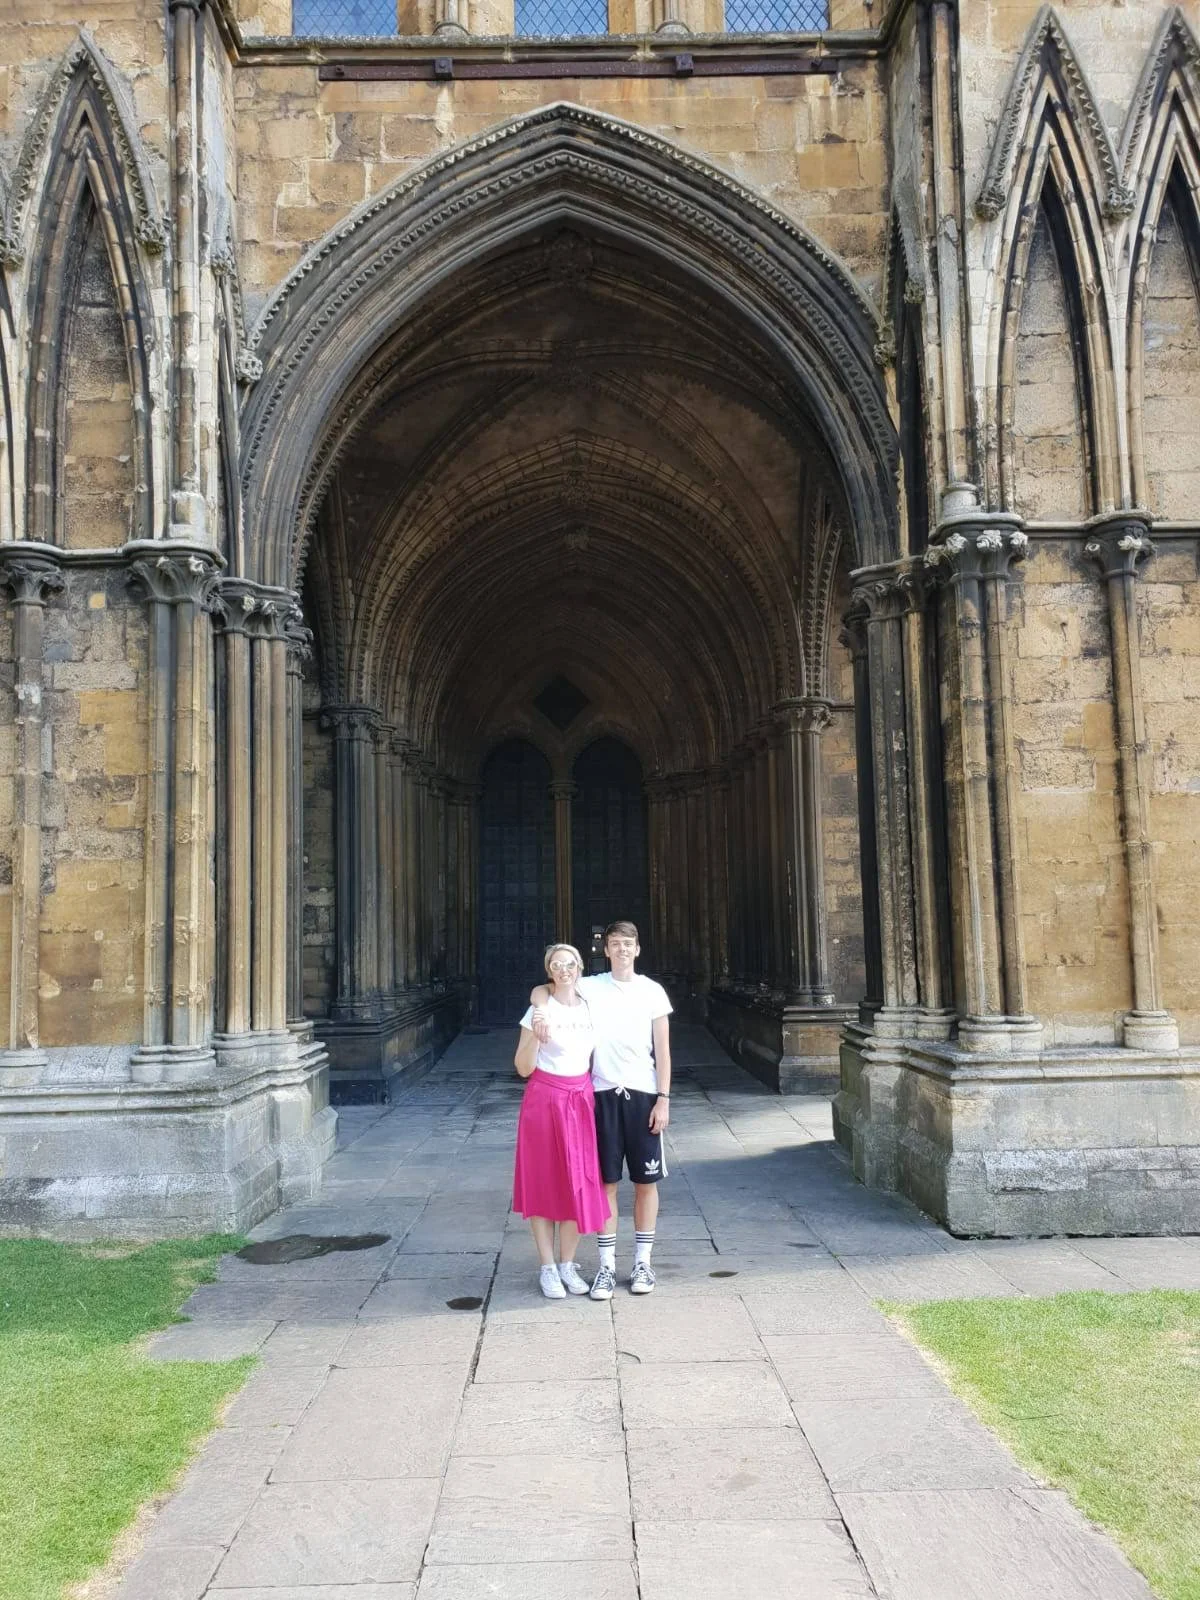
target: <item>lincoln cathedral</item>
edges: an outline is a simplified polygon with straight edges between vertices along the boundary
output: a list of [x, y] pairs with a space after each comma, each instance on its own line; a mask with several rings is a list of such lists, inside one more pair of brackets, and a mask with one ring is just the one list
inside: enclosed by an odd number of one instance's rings
[[594, 0], [9, 0], [0, 37], [0, 1230], [83, 1238], [246, 1227], [318, 1186], [342, 1103], [385, 1100], [465, 1028], [514, 1027], [553, 936], [600, 962], [599, 931], [618, 916], [642, 928], [641, 966], [769, 1087], [831, 1095], [837, 1135], [862, 1183], [904, 1194], [958, 1235], [1200, 1231], [1200, 0]]

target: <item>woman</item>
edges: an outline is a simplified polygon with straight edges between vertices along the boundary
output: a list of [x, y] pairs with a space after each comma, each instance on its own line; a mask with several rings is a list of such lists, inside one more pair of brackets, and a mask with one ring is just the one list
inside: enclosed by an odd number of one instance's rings
[[[599, 1173], [590, 1067], [594, 1038], [589, 1008], [575, 990], [583, 968], [579, 952], [570, 944], [556, 943], [548, 947], [543, 961], [550, 984], [548, 1011], [549, 1041], [540, 1045], [532, 1030], [532, 1007], [523, 1016], [515, 1064], [518, 1074], [527, 1081], [518, 1123], [513, 1202], [515, 1211], [529, 1219], [540, 1262], [541, 1293], [551, 1299], [588, 1294], [588, 1285], [574, 1262], [580, 1233], [597, 1233], [609, 1220], [609, 1204]], [[559, 1257], [555, 1260], [554, 1225], [559, 1224]]]

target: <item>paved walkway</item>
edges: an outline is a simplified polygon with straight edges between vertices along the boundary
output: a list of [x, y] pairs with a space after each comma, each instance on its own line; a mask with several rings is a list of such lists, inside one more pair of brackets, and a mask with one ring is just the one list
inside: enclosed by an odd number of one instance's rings
[[[386, 1245], [273, 1267], [227, 1260], [219, 1283], [199, 1289], [187, 1308], [193, 1319], [156, 1340], [162, 1359], [222, 1357], [257, 1349], [263, 1361], [173, 1499], [164, 1507], [118, 1593], [122, 1600], [598, 1600], [992, 1600], [1121, 1600], [1150, 1593], [1106, 1539], [1019, 1469], [873, 1307], [873, 1299], [1049, 1293], [1066, 1288], [1200, 1287], [1200, 1239], [962, 1244], [903, 1203], [857, 1186], [830, 1141], [829, 1104], [817, 1098], [778, 1098], [751, 1081], [700, 1029], [680, 1030], [655, 1296], [602, 1303], [540, 1300], [526, 1224], [508, 1214], [511, 1156], [520, 1089], [511, 1072], [509, 1035], [466, 1036], [388, 1112], [349, 1110], [319, 1201], [271, 1218], [255, 1235], [387, 1233]], [[617, 1266], [628, 1271], [631, 1218], [623, 1218]]]

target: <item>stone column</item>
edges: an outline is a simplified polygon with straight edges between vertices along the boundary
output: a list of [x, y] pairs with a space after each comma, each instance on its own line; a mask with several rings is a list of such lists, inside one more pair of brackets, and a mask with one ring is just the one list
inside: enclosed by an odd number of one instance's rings
[[303, 663], [311, 651], [312, 634], [305, 626], [298, 604], [284, 622], [287, 651], [288, 796], [287, 863], [287, 1023], [292, 1027], [304, 1025], [303, 986], [305, 876], [303, 785]]
[[748, 944], [747, 915], [748, 847], [745, 790], [747, 754], [743, 745], [731, 751], [726, 809], [727, 827], [727, 857], [729, 868], [728, 918], [727, 922], [732, 984], [738, 991], [745, 986], [748, 967], [747, 956]]
[[730, 912], [729, 837], [729, 774], [727, 768], [716, 766], [709, 769], [706, 790], [708, 852], [711, 865], [710, 923], [711, 937], [711, 964], [712, 980], [717, 987], [724, 987], [730, 980], [729, 922]]
[[406, 768], [406, 741], [393, 733], [387, 753], [387, 777], [392, 787], [392, 836], [386, 846], [392, 855], [392, 991], [397, 997], [408, 989], [408, 952], [410, 948], [408, 924], [412, 886], [408, 877], [408, 772]]
[[875, 785], [873, 753], [871, 692], [866, 627], [868, 608], [860, 597], [853, 602], [845, 617], [840, 639], [851, 658], [854, 686], [857, 805], [864, 933], [865, 997], [862, 1006], [864, 1022], [882, 1002], [883, 988], [882, 946], [879, 919], [879, 873], [874, 804]]
[[818, 698], [793, 698], [775, 707], [782, 731], [781, 761], [783, 776], [780, 812], [783, 820], [783, 857], [780, 874], [785, 887], [785, 997], [789, 1005], [805, 1007], [830, 1006], [834, 998], [829, 988], [824, 888], [820, 738], [833, 719], [828, 703]]
[[423, 756], [418, 756], [414, 766], [414, 811], [416, 854], [414, 885], [416, 900], [416, 956], [419, 988], [429, 988], [431, 977], [430, 955], [431, 937], [431, 923], [430, 918], [432, 874], [430, 856], [432, 842], [430, 797], [431, 765]]
[[655, 32], [661, 35], [687, 36], [692, 32], [682, 17], [681, 0], [653, 0], [652, 10]]
[[146, 868], [146, 927], [144, 1039], [134, 1059], [134, 1075], [141, 1078], [176, 1077], [207, 1069], [211, 1062], [213, 963], [215, 952], [212, 911], [209, 731], [211, 716], [212, 609], [217, 603], [217, 570], [213, 554], [205, 548], [145, 543], [146, 555], [131, 562], [130, 577], [149, 599], [149, 739]]
[[252, 947], [252, 844], [253, 834], [251, 772], [252, 749], [251, 714], [250, 647], [242, 606], [234, 602], [224, 607], [222, 633], [224, 656], [224, 858], [225, 986], [223, 1031], [230, 1036], [249, 1032], [251, 1024], [250, 994]]
[[573, 924], [572, 802], [578, 791], [574, 781], [555, 779], [550, 786], [554, 812], [555, 862], [555, 919], [556, 937], [572, 942]]
[[172, 209], [174, 213], [174, 247], [171, 258], [174, 337], [173, 366], [174, 392], [171, 533], [174, 538], [202, 538], [206, 530], [207, 511], [201, 483], [201, 437], [198, 372], [203, 342], [201, 333], [199, 176], [202, 169], [199, 146], [201, 104], [199, 60], [202, 49], [202, 15], [208, 0], [167, 0], [171, 40]]
[[1022, 558], [1028, 541], [1011, 516], [965, 513], [944, 523], [939, 538], [925, 553], [926, 567], [947, 577], [947, 598], [943, 612], [948, 649], [943, 676], [943, 719], [949, 731], [946, 754], [948, 810], [952, 863], [951, 883], [958, 903], [954, 930], [965, 987], [958, 1042], [967, 1049], [1025, 1055], [1038, 1052], [1041, 1042], [1041, 1024], [1027, 1012], [1024, 953], [1020, 910], [1012, 740], [1007, 720], [1008, 685], [1005, 658], [1006, 589], [1012, 560]]
[[470, 9], [469, 0], [436, 0], [437, 20], [434, 27], [434, 37], [448, 43], [465, 40], [470, 37]]
[[335, 735], [336, 918], [337, 956], [337, 992], [331, 1012], [338, 1020], [374, 1020], [378, 1010], [378, 918], [375, 778], [377, 714], [369, 707], [359, 705], [328, 709], [324, 714]]
[[403, 741], [404, 803], [402, 809], [404, 842], [405, 922], [405, 955], [406, 987], [413, 991], [419, 990], [422, 982], [420, 960], [420, 797], [417, 747], [408, 741]]
[[903, 638], [901, 620], [906, 599], [893, 570], [859, 583], [854, 596], [866, 607], [866, 663], [869, 682], [871, 761], [874, 797], [883, 1011], [893, 1014], [887, 1021], [888, 1032], [907, 1031], [911, 1013], [919, 1003], [914, 906], [907, 728], [903, 672]]
[[769, 780], [768, 766], [769, 746], [766, 725], [756, 726], [753, 735], [753, 758], [750, 770], [753, 854], [753, 969], [751, 975], [756, 992], [761, 995], [769, 994], [771, 970], [771, 883]]
[[50, 595], [63, 591], [66, 582], [50, 556], [23, 554], [19, 543], [0, 548], [0, 584], [13, 598], [16, 750], [12, 863], [12, 918], [8, 1049], [0, 1049], [0, 1070], [43, 1065], [46, 1058], [40, 1049], [38, 1001], [40, 927], [43, 769], [43, 653], [44, 609]]
[[690, 966], [694, 989], [701, 993], [711, 985], [713, 967], [711, 951], [712, 859], [708, 819], [706, 774], [699, 772], [688, 774], [685, 796], [687, 812], [687, 835], [690, 866], [688, 878], [690, 888], [688, 914]]
[[480, 806], [482, 790], [479, 784], [464, 785], [464, 845], [466, 894], [465, 939], [465, 974], [469, 983], [468, 1005], [470, 1018], [476, 1018], [478, 1011], [478, 922], [480, 847]]
[[664, 817], [666, 798], [666, 780], [660, 775], [645, 780], [644, 788], [647, 804], [647, 823], [650, 893], [650, 940], [655, 962], [660, 972], [668, 971], [668, 945], [669, 935], [666, 912], [667, 894]]
[[1172, 1052], [1179, 1047], [1178, 1024], [1164, 1007], [1158, 947], [1158, 916], [1149, 815], [1149, 744], [1142, 687], [1140, 642], [1136, 592], [1139, 565], [1154, 554], [1146, 517], [1125, 513], [1097, 520], [1085, 547], [1106, 582], [1110, 628], [1112, 669], [1122, 807], [1122, 830], [1129, 897], [1133, 1008], [1122, 1020], [1123, 1042], [1127, 1048]]
[[394, 731], [390, 726], [379, 724], [374, 729], [374, 788], [376, 804], [375, 834], [377, 849], [376, 871], [377, 889], [377, 985], [381, 1003], [390, 1009], [394, 994], [394, 935], [396, 886], [393, 874], [393, 799], [391, 775], [391, 750]]
[[764, 729], [764, 783], [765, 797], [767, 898], [769, 942], [766, 976], [773, 1000], [782, 1001], [786, 985], [785, 929], [787, 888], [785, 861], [781, 738], [779, 728], [773, 724]]

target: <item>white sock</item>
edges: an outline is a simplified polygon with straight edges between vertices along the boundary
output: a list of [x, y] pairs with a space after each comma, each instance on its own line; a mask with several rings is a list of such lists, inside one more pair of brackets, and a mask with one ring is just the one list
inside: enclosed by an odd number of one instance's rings
[[635, 1236], [635, 1264], [642, 1263], [650, 1265], [655, 1236], [654, 1230], [648, 1231], [636, 1231]]
[[616, 1233], [597, 1235], [598, 1256], [600, 1266], [615, 1272]]

